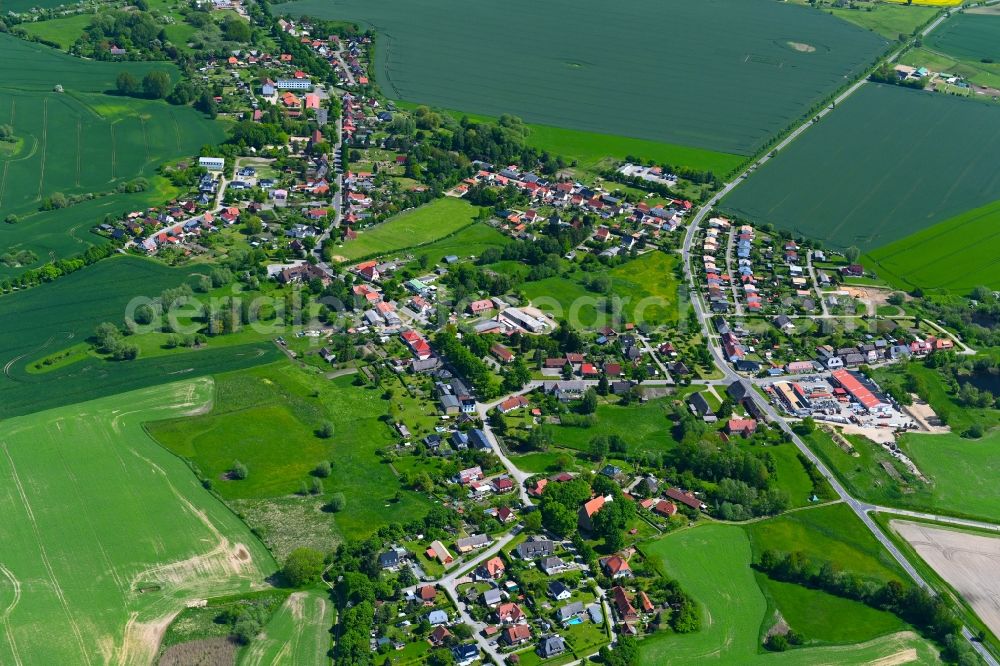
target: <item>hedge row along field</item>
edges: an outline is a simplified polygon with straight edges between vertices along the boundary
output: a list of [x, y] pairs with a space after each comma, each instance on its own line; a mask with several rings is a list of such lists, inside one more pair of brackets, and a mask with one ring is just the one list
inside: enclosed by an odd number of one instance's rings
[[155, 384], [246, 367], [275, 360], [281, 354], [271, 342], [197, 351], [125, 362], [113, 362], [90, 357], [60, 369], [40, 374], [27, 372], [27, 366], [33, 361], [87, 340], [98, 323], [106, 321], [120, 323], [124, 317], [126, 305], [133, 296], [156, 297], [164, 290], [196, 277], [197, 273], [170, 268], [149, 260], [117, 256], [48, 284], [0, 297], [4, 325], [0, 329], [0, 419]]
[[929, 36], [925, 44], [931, 48], [958, 58], [976, 61], [985, 59], [994, 62], [1000, 62], [1000, 15], [963, 13], [951, 18]]
[[[997, 168], [997, 156], [1000, 152], [1000, 108], [971, 100], [877, 84], [866, 84], [839, 108], [802, 136], [723, 200], [722, 207], [734, 214], [820, 240], [833, 249], [855, 246], [867, 251], [892, 243], [974, 207], [1000, 199], [1000, 172]], [[936, 246], [928, 260], [947, 247]]]
[[8, 420], [0, 424], [0, 498], [4, 537], [0, 542], [0, 618], [4, 639], [0, 641], [0, 664], [149, 664], [155, 656], [162, 627], [191, 600], [248, 591], [274, 572], [277, 563], [237, 517], [203, 489], [184, 462], [154, 443], [142, 429], [143, 421], [180, 415], [205, 406], [212, 397], [212, 381], [204, 379], [169, 384]]
[[917, 233], [870, 252], [865, 260], [881, 277], [897, 287], [907, 290], [919, 287], [925, 290], [943, 289], [966, 294], [980, 284], [1000, 290], [1000, 200], [988, 205], [969, 211]]
[[377, 27], [376, 76], [385, 93], [394, 98], [487, 115], [514, 114], [531, 123], [645, 139], [744, 155], [750, 154], [873, 61], [888, 45], [883, 38], [813, 9], [758, 0], [634, 0], [628, 3], [582, 0], [571, 5], [514, 0], [502, 3], [429, 0], [416, 4], [402, 0], [373, 3], [366, 0], [305, 0], [275, 7], [275, 12], [354, 20]]

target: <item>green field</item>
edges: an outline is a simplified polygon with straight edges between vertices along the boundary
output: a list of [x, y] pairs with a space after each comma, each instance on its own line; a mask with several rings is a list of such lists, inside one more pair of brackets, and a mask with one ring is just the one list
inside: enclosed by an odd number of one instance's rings
[[865, 261], [880, 277], [896, 287], [908, 290], [919, 287], [925, 290], [942, 289], [960, 293], [969, 293], [975, 286], [983, 285], [1000, 290], [1000, 274], [997, 249], [1000, 242], [1000, 199], [985, 206], [966, 212], [919, 232], [869, 252]]
[[996, 155], [1000, 153], [1000, 108], [956, 97], [869, 83], [722, 200], [722, 207], [731, 213], [822, 241], [827, 246], [837, 248], [855, 246], [867, 251], [889, 244], [973, 208], [1000, 199], [1000, 172], [996, 168]]
[[90, 338], [97, 324], [106, 321], [122, 323], [127, 303], [135, 296], [157, 297], [163, 289], [176, 286], [199, 275], [189, 270], [172, 269], [151, 260], [117, 256], [39, 287], [0, 297], [4, 325], [0, 327], [0, 367], [0, 417], [4, 418], [160, 383], [245, 367], [274, 360], [281, 354], [271, 342], [214, 349], [205, 349], [182, 354], [117, 363], [89, 357], [60, 369], [39, 374], [27, 371], [30, 363]]
[[115, 81], [120, 72], [129, 71], [139, 80], [150, 71], [165, 71], [171, 74], [171, 78], [176, 81], [181, 76], [175, 65], [168, 62], [103, 62], [76, 58], [44, 45], [25, 41], [7, 34], [0, 33], [0, 50], [5, 56], [0, 62], [0, 71], [3, 75], [3, 88], [18, 90], [52, 91], [55, 85], [62, 85], [67, 91], [90, 92], [105, 92], [115, 89]]
[[[888, 46], [884, 39], [810, 8], [756, 0], [636, 0], [627, 4], [585, 0], [573, 4], [571, 15], [564, 4], [515, 0], [505, 3], [469, 3], [458, 0], [429, 0], [416, 5], [402, 1], [374, 3], [363, 0], [305, 0], [276, 6], [275, 12], [354, 20], [376, 27], [378, 40], [375, 67], [378, 84], [392, 98], [494, 116], [510, 112], [530, 123], [702, 148], [730, 154], [750, 154], [854, 76]], [[489, 44], [502, 50], [487, 56], [482, 47]], [[642, 43], [642, 58], [630, 46]], [[713, 26], [709, 39], [700, 27]]]
[[211, 396], [211, 380], [202, 379], [154, 387], [9, 420], [0, 424], [0, 510], [4, 516], [0, 549], [0, 603], [6, 610], [0, 619], [6, 639], [0, 642], [0, 662], [7, 664], [98, 663], [150, 664], [158, 646], [160, 628], [190, 600], [250, 590], [275, 571], [276, 563], [247, 527], [200, 486], [183, 462], [151, 441], [140, 425], [149, 420], [176, 416], [204, 406]]
[[[533, 305], [559, 319], [565, 318], [574, 326], [582, 328], [598, 328], [609, 325], [620, 327], [621, 323], [612, 319], [622, 319], [626, 322], [656, 326], [671, 324], [678, 320], [678, 282], [674, 272], [678, 262], [678, 256], [652, 251], [604, 272], [588, 272], [578, 271], [565, 276], [558, 276], [523, 284], [522, 289]], [[602, 294], [587, 290], [583, 281], [603, 274], [610, 278], [610, 293]], [[619, 298], [620, 307], [614, 303]]]
[[1000, 430], [995, 429], [981, 439], [975, 440], [965, 439], [956, 434], [936, 435], [907, 434], [900, 441], [901, 448], [909, 455], [920, 470], [933, 479], [933, 499], [932, 508], [943, 513], [959, 513], [987, 520], [995, 520], [1000, 513], [1000, 493], [995, 482], [1000, 470]]
[[24, 23], [18, 26], [30, 35], [59, 45], [64, 50], [69, 48], [80, 36], [93, 19], [95, 15], [83, 13], [61, 18], [56, 18], [43, 21]]
[[[167, 103], [86, 93], [62, 93], [35, 91], [0, 92], [0, 123], [11, 123], [21, 143], [19, 152], [0, 161], [0, 218], [14, 212], [19, 218], [18, 224], [4, 224], [0, 232], [0, 251], [30, 249], [38, 255], [40, 264], [54, 256], [66, 256], [85, 249], [87, 245], [104, 241], [88, 233], [90, 228], [102, 221], [106, 212], [117, 214], [169, 198], [171, 192], [152, 190], [139, 194], [104, 197], [56, 211], [39, 211], [40, 202], [57, 191], [67, 195], [110, 192], [121, 184], [142, 176], [150, 180], [153, 187], [162, 187], [167, 181], [156, 177], [156, 167], [162, 162], [197, 152], [202, 145], [216, 143], [224, 138], [223, 126], [190, 108], [171, 106]], [[16, 274], [18, 269], [3, 268], [0, 277]]]
[[[354, 386], [352, 375], [328, 381], [284, 362], [219, 376], [212, 413], [149, 425], [150, 432], [163, 446], [191, 461], [200, 474], [211, 481], [217, 492], [226, 499], [279, 498], [298, 492], [301, 482], [312, 483], [311, 473], [323, 460], [331, 461], [333, 470], [329, 478], [323, 479], [325, 493], [342, 492], [348, 498], [345, 510], [327, 519], [334, 522], [344, 536], [365, 536], [387, 522], [409, 520], [422, 514], [424, 503], [418, 496], [405, 493], [399, 502], [389, 501], [401, 486], [388, 466], [379, 460], [375, 451], [395, 441], [388, 426], [379, 419], [388, 409], [378, 389]], [[226, 478], [234, 460], [240, 460], [249, 470], [248, 478], [240, 481]], [[334, 435], [326, 440], [315, 432], [326, 422], [333, 424]]]
[[952, 17], [928, 36], [926, 43], [930, 48], [964, 60], [979, 61], [985, 59], [995, 62], [1000, 62], [1000, 15], [961, 13]]
[[239, 666], [255, 666], [291, 664], [316, 664], [325, 663], [331, 642], [330, 629], [333, 623], [334, 610], [326, 594], [316, 591], [294, 592], [265, 626], [262, 634], [241, 652], [238, 661]]
[[385, 254], [438, 241], [473, 224], [479, 209], [460, 198], [444, 197], [423, 206], [400, 214], [370, 229], [358, 231], [358, 239], [346, 242], [342, 248], [335, 248], [334, 253], [347, 261], [364, 257]]
[[[0, 71], [5, 83], [0, 95], [0, 123], [12, 125], [18, 141], [15, 152], [0, 155], [0, 220], [12, 213], [18, 217], [17, 224], [0, 224], [0, 252], [31, 250], [39, 257], [34, 265], [16, 267], [0, 266], [0, 279], [15, 276], [50, 259], [70, 256], [104, 240], [88, 232], [109, 213], [116, 215], [172, 198], [175, 194], [165, 179], [156, 176], [156, 167], [164, 161], [195, 153], [204, 145], [217, 143], [224, 138], [223, 124], [206, 119], [193, 109], [146, 100], [98, 94], [112, 88], [120, 71], [130, 71], [138, 79], [151, 70], [168, 71], [175, 80], [179, 75], [174, 64], [141, 62], [107, 63], [78, 59], [51, 48], [0, 34]], [[105, 193], [140, 176], [147, 179], [151, 188], [144, 192], [101, 197], [58, 210], [39, 211], [44, 199], [57, 192], [67, 195]], [[65, 93], [52, 92], [56, 84], [64, 86]]]
[[[578, 163], [579, 167], [592, 170], [609, 166], [615, 161], [630, 155], [661, 164], [678, 165], [709, 171], [721, 176], [732, 172], [745, 160], [743, 156], [660, 142], [538, 124], [527, 124], [529, 131], [525, 140], [528, 145]], [[481, 122], [493, 122], [497, 118], [457, 111], [447, 110], [450, 115], [458, 120], [465, 116]], [[413, 108], [418, 105], [402, 103], [405, 108]]]
[[905, 6], [882, 3], [876, 3], [869, 7], [853, 9], [847, 8], [823, 8], [832, 14], [859, 26], [873, 31], [891, 40], [896, 40], [900, 34], [909, 36], [918, 28], [930, 21], [939, 10], [931, 7]]
[[836, 503], [784, 514], [780, 516], [748, 525], [747, 529], [755, 557], [759, 557], [762, 552], [769, 549], [788, 553], [800, 551], [817, 560], [827, 560], [837, 563], [842, 569], [883, 580], [905, 580], [905, 575], [894, 560], [883, 548], [861, 521], [846, 504]]
[[[692, 595], [702, 607], [703, 627], [698, 633], [677, 636], [665, 632], [640, 642], [640, 665], [649, 666], [670, 663], [704, 663], [737, 664], [766, 663], [811, 665], [816, 664], [850, 664], [868, 663], [908, 649], [915, 649], [920, 663], [936, 663], [935, 650], [911, 632], [894, 633], [859, 644], [801, 648], [782, 653], [762, 653], [759, 647], [762, 625], [770, 627], [769, 605], [750, 566], [752, 548], [742, 527], [729, 525], [709, 524], [697, 528], [680, 531], [647, 545], [643, 549], [652, 559], [660, 563], [665, 573], [678, 580], [685, 591]], [[830, 622], [843, 622], [851, 626], [838, 631], [870, 635], [873, 630], [852, 619], [867, 617], [863, 612], [855, 616], [829, 618]], [[836, 608], [823, 604], [816, 611]]]

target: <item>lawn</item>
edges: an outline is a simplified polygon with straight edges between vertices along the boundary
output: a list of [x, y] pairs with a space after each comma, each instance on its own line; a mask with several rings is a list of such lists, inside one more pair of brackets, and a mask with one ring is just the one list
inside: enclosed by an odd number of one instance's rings
[[746, 527], [755, 557], [759, 557], [762, 552], [769, 549], [787, 553], [802, 552], [812, 559], [831, 561], [844, 570], [884, 580], [906, 580], [905, 574], [899, 569], [898, 565], [846, 504], [836, 503], [784, 514], [767, 520], [750, 524]]
[[[810, 499], [813, 493], [813, 485], [810, 478], [798, 457], [798, 450], [793, 444], [788, 443], [775, 446], [769, 446], [761, 451], [760, 447], [746, 447], [750, 449], [756, 449], [756, 453], [766, 453], [771, 455], [775, 462], [775, 476], [777, 480], [777, 487], [788, 493], [790, 500], [790, 508], [806, 506], [810, 504]], [[827, 499], [835, 496], [830, 488], [824, 484], [825, 494], [819, 499]]]
[[1000, 271], [996, 270], [995, 263], [1000, 236], [1000, 199], [985, 206], [965, 212], [912, 235], [869, 252], [864, 263], [869, 266], [892, 285], [907, 290], [919, 287], [925, 290], [940, 289], [965, 294], [980, 284], [1000, 290]]
[[201, 487], [182, 461], [154, 443], [141, 428], [143, 421], [176, 416], [204, 406], [211, 397], [211, 380], [203, 379], [158, 386], [4, 421], [0, 426], [0, 482], [7, 491], [0, 495], [5, 537], [0, 542], [5, 641], [0, 642], [0, 663], [152, 663], [158, 644], [157, 623], [165, 623], [190, 600], [250, 590], [275, 571], [276, 563], [243, 523]]
[[[325, 494], [343, 493], [347, 500], [345, 510], [329, 516], [343, 536], [364, 537], [390, 520], [404, 522], [421, 515], [426, 504], [420, 496], [404, 492], [398, 503], [391, 498], [402, 487], [388, 466], [379, 459], [375, 451], [395, 441], [390, 430], [379, 418], [388, 411], [379, 389], [353, 386], [353, 375], [329, 381], [284, 362], [218, 376], [212, 413], [149, 425], [150, 433], [165, 447], [190, 461], [224, 498], [232, 500], [283, 498], [298, 491], [302, 483], [312, 484], [312, 472], [323, 460], [332, 462], [332, 475], [322, 480]], [[245, 480], [230, 479], [227, 474], [236, 459], [248, 467], [249, 475]], [[324, 423], [331, 423], [334, 432], [330, 438], [319, 437], [318, 431]]]
[[318, 591], [293, 592], [264, 628], [263, 633], [249, 645], [241, 650], [237, 663], [241, 666], [262, 666], [268, 664], [275, 666], [291, 663], [302, 664], [319, 664], [325, 662], [331, 643], [330, 629], [333, 623], [334, 609], [325, 592]]
[[[622, 327], [622, 323], [648, 324], [655, 327], [675, 323], [678, 319], [679, 283], [675, 274], [678, 257], [657, 251], [649, 252], [612, 269], [601, 272], [578, 271], [533, 282], [524, 283], [522, 290], [535, 306], [558, 319], [567, 319], [571, 325], [580, 328]], [[610, 290], [606, 294], [589, 291], [584, 285], [586, 281], [601, 275], [610, 278]]]
[[994, 166], [1000, 149], [1000, 107], [946, 95], [869, 83], [724, 198], [722, 207], [737, 215], [822, 241], [827, 246], [837, 248], [856, 246], [868, 252], [937, 224], [967, 210], [1000, 199], [1000, 175]]
[[334, 252], [345, 261], [395, 252], [439, 241], [473, 224], [479, 209], [460, 198], [444, 197], [423, 206], [400, 214], [372, 228], [359, 231], [357, 239], [348, 242], [341, 248], [335, 248]]
[[909, 36], [933, 18], [938, 10], [930, 7], [912, 6], [905, 6], [881, 3], [877, 3], [868, 6], [855, 9], [847, 8], [827, 8], [823, 10], [863, 28], [871, 30], [891, 40], [896, 40], [899, 35]]
[[630, 453], [634, 454], [646, 451], [665, 451], [674, 447], [675, 443], [670, 434], [669, 405], [670, 397], [627, 406], [621, 406], [610, 404], [600, 404], [595, 412], [596, 422], [592, 427], [557, 426], [553, 428], [554, 445], [586, 452], [590, 449], [589, 443], [595, 437], [616, 434], [625, 439]]
[[[585, 0], [573, 4], [573, 17], [567, 20], [566, 5], [516, 0], [505, 3], [469, 3], [458, 0], [428, 0], [417, 5], [399, 0], [377, 3], [360, 0], [307, 0], [275, 6], [275, 12], [354, 20], [376, 28], [375, 78], [390, 98], [493, 116], [511, 113], [531, 123], [748, 156], [858, 73], [888, 46], [885, 39], [814, 9], [760, 0], [636, 0], [627, 4]], [[482, 58], [483, 47], [503, 49], [499, 57]], [[626, 45], [642, 44], [642, 58]], [[711, 25], [713, 34], [707, 40], [702, 27]]]
[[21, 24], [18, 26], [30, 35], [59, 45], [62, 49], [67, 50], [77, 39], [93, 19], [95, 15], [83, 13], [65, 17]]
[[128, 302], [135, 296], [156, 297], [165, 289], [191, 281], [200, 274], [189, 269], [173, 269], [151, 260], [125, 256], [111, 258], [50, 283], [0, 297], [4, 325], [0, 327], [0, 363], [6, 370], [0, 377], [0, 419], [173, 380], [220, 372], [275, 360], [280, 353], [271, 342], [216, 349], [205, 349], [182, 354], [124, 362], [112, 362], [85, 356], [77, 362], [43, 373], [29, 372], [28, 368], [37, 360], [85, 342], [100, 322], [122, 323]]
[[[698, 601], [702, 611], [703, 628], [695, 634], [679, 635], [663, 632], [641, 642], [639, 664], [651, 666], [667, 663], [701, 663], [707, 661], [725, 664], [773, 663], [810, 665], [820, 663], [867, 663], [896, 654], [905, 649], [915, 649], [921, 663], [935, 662], [935, 652], [929, 644], [909, 632], [893, 634], [855, 645], [798, 648], [784, 653], [762, 654], [759, 647], [762, 623], [770, 624], [767, 600], [758, 585], [750, 565], [751, 551], [749, 540], [740, 526], [707, 524], [702, 526], [673, 533], [644, 547], [644, 552], [661, 565], [665, 573], [678, 580], [682, 587]], [[849, 625], [842, 630], [844, 635], [871, 636], [869, 627], [861, 626], [850, 615], [836, 620]]]
[[984, 59], [994, 62], [1000, 62], [1000, 15], [961, 13], [950, 18], [927, 37], [926, 43], [928, 47], [963, 60], [980, 61]]
[[489, 225], [483, 224], [471, 224], [448, 236], [410, 251], [418, 259], [427, 255], [430, 265], [440, 262], [444, 256], [453, 255], [463, 258], [478, 256], [488, 247], [500, 247], [510, 242], [510, 238]]

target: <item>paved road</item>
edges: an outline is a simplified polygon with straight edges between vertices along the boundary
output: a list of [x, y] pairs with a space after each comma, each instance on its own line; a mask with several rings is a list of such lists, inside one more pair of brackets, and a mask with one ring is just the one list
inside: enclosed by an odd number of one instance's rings
[[[932, 589], [906, 557], [872, 520], [870, 512], [878, 511], [899, 513], [916, 517], [931, 518], [958, 525], [985, 526], [974, 521], [966, 521], [880, 507], [862, 502], [852, 497], [827, 467], [804, 443], [772, 406], [755, 392], [750, 392], [751, 398], [777, 426], [790, 435], [792, 441], [803, 455], [813, 462], [837, 494], [854, 512], [874, 536], [919, 586]], [[716, 364], [724, 374], [726, 381], [732, 381], [739, 378], [726, 359], [717, 338], [713, 336], [709, 320], [696, 285], [692, 265], [692, 247], [699, 226], [721, 200], [756, 168], [766, 163], [775, 152], [784, 148], [815, 124], [813, 118], [796, 129], [777, 145], [774, 151], [763, 157], [748, 170], [724, 185], [722, 189], [698, 210], [687, 229], [681, 251], [687, 283], [691, 292], [691, 301], [703, 333]], [[964, 626], [961, 633], [989, 666], [1000, 666], [1000, 662], [976, 639], [968, 628]], [[855, 82], [836, 98], [834, 103], [820, 111], [816, 117], [823, 118], [866, 83], [866, 77]], [[925, 36], [947, 19], [947, 14], [941, 16], [921, 34]], [[887, 61], [892, 63], [902, 50], [890, 54]], [[1000, 531], [996, 525], [988, 528]]]
[[330, 237], [333, 230], [339, 228], [342, 218], [343, 184], [342, 154], [343, 146], [343, 130], [342, 117], [338, 117], [336, 123], [336, 141], [331, 152], [331, 167], [336, 175], [334, 181], [336, 186], [333, 194], [332, 203], [335, 215], [333, 223], [324, 230], [318, 238], [313, 253], [317, 261], [317, 265], [329, 274], [333, 273], [332, 267], [323, 259], [323, 247]]

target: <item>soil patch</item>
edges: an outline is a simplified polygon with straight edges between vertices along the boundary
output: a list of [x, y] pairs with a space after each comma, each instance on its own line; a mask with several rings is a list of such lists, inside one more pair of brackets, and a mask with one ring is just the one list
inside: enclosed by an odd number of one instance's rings
[[797, 42], [790, 41], [786, 43], [794, 50], [800, 52], [807, 53], [811, 53], [816, 51], [816, 47], [809, 44]]
[[227, 638], [212, 638], [177, 644], [167, 649], [158, 661], [158, 666], [231, 666], [235, 663], [236, 653], [236, 644]]
[[914, 549], [929, 566], [959, 593], [994, 634], [1000, 634], [1000, 578], [995, 574], [1000, 566], [1000, 538], [964, 532], [905, 521], [893, 520], [890, 524]]

